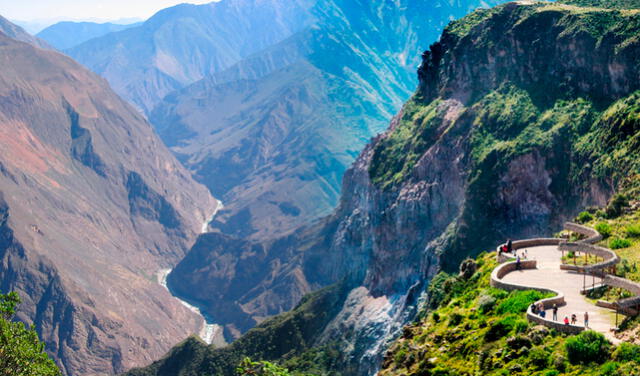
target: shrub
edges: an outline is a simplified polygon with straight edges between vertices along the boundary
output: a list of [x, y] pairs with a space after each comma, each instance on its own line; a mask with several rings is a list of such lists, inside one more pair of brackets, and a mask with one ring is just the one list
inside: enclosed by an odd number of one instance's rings
[[511, 313], [515, 314], [525, 312], [530, 305], [536, 301], [541, 299], [545, 297], [543, 293], [533, 290], [529, 290], [525, 291], [515, 291], [511, 292], [508, 298], [500, 303], [497, 308], [497, 312], [501, 314], [507, 313]]
[[586, 223], [592, 221], [594, 218], [592, 214], [586, 211], [583, 211], [578, 215], [576, 219], [578, 223]]
[[236, 370], [237, 374], [241, 376], [247, 375], [262, 376], [291, 376], [288, 370], [266, 361], [258, 362], [251, 361], [249, 358], [245, 358], [239, 365]]
[[613, 376], [617, 374], [617, 371], [620, 365], [616, 362], [608, 362], [604, 364], [603, 364], [600, 370], [600, 375], [603, 376]]
[[532, 349], [529, 353], [529, 358], [532, 365], [536, 368], [540, 370], [544, 369], [548, 366], [550, 361], [550, 356], [543, 348], [537, 347]]
[[464, 317], [464, 316], [459, 313], [455, 312], [453, 312], [450, 314], [449, 321], [449, 326], [455, 326], [459, 325], [462, 321]]
[[506, 336], [516, 329], [515, 332], [521, 332], [525, 330], [528, 326], [527, 321], [523, 319], [516, 315], [509, 315], [491, 323], [484, 337], [486, 342], [491, 342]]
[[478, 302], [478, 309], [479, 309], [481, 313], [486, 313], [491, 311], [494, 307], [496, 303], [496, 299], [492, 296], [483, 294], [479, 297]]
[[616, 218], [620, 216], [623, 212], [624, 208], [628, 207], [629, 205], [627, 197], [621, 194], [616, 194], [612, 199], [606, 208], [605, 211], [608, 218]]
[[595, 226], [595, 230], [599, 232], [604, 238], [606, 238], [610, 236], [612, 232], [611, 226], [608, 223], [604, 222], [600, 222]]
[[631, 344], [626, 342], [622, 342], [615, 350], [612, 355], [613, 359], [620, 362], [626, 362], [635, 361], [640, 363], [640, 345]]
[[569, 361], [573, 364], [584, 363], [584, 364], [592, 362], [602, 363], [608, 359], [610, 353], [611, 345], [601, 333], [589, 330], [581, 333], [566, 340], [565, 347]]
[[617, 238], [612, 238], [609, 242], [609, 247], [612, 249], [618, 249], [627, 248], [631, 246], [631, 242], [627, 239]]
[[44, 346], [39, 340], [35, 330], [26, 328], [22, 322], [15, 322], [10, 321], [15, 313], [16, 306], [21, 302], [16, 292], [5, 295], [0, 293], [0, 374], [5, 375], [53, 376], [59, 376], [60, 372], [54, 363], [44, 351]]
[[549, 370], [547, 371], [542, 375], [547, 376], [558, 376], [559, 374], [559, 372], [555, 370]]
[[628, 237], [631, 237], [636, 238], [640, 237], [640, 225], [630, 225], [626, 227], [626, 233]]

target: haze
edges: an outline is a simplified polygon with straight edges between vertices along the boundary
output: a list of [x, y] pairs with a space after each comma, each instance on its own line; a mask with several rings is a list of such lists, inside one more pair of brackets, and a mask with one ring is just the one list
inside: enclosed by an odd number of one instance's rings
[[0, 15], [10, 19], [26, 21], [56, 19], [67, 20], [116, 20], [126, 18], [137, 18], [146, 19], [161, 9], [182, 3], [204, 4], [213, 0], [192, 0], [188, 1], [172, 0], [48, 0], [28, 0], [24, 1], [8, 0], [0, 0]]

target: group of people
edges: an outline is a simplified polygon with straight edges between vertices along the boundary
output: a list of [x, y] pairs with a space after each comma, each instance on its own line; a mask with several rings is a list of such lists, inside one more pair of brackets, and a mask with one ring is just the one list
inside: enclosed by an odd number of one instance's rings
[[[546, 316], [546, 311], [542, 302], [537, 303], [539, 304], [532, 303], [530, 308], [532, 313], [538, 315], [543, 318], [547, 317]], [[577, 316], [574, 312], [569, 320], [569, 316], [565, 316], [563, 321], [565, 325], [577, 325]], [[552, 317], [553, 321], [558, 321], [558, 307], [555, 303], [552, 308]], [[588, 312], [584, 312], [584, 326], [588, 328], [589, 326], [589, 316]]]
[[[512, 240], [508, 238], [507, 242], [500, 246], [498, 250], [499, 253], [512, 253], [514, 252]], [[521, 270], [521, 263], [522, 259], [527, 259], [528, 255], [526, 248], [525, 250], [520, 253], [522, 254], [516, 254], [516, 270]]]

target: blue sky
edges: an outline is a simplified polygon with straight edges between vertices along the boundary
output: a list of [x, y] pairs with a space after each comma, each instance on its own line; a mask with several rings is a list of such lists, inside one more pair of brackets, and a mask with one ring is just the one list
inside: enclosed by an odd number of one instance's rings
[[186, 2], [199, 4], [211, 2], [213, 0], [0, 0], [0, 15], [12, 20], [30, 21], [37, 20], [114, 20], [126, 18], [137, 18], [146, 19], [159, 10], [167, 7]]

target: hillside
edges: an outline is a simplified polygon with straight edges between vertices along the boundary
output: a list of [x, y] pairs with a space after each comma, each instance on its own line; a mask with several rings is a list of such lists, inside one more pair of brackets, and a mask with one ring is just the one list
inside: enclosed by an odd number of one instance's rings
[[74, 47], [93, 38], [97, 38], [110, 33], [125, 30], [132, 27], [139, 26], [139, 24], [130, 24], [126, 25], [110, 23], [80, 22], [75, 22], [66, 21], [59, 22], [44, 29], [37, 34], [37, 37], [46, 41], [52, 46], [60, 51]]
[[463, 1], [458, 3], [410, 1], [383, 4], [360, 1], [319, 0], [311, 2], [305, 12], [312, 21], [305, 28], [282, 41], [243, 59], [227, 70], [212, 74], [200, 81], [167, 96], [150, 115], [150, 119], [165, 142], [194, 175], [225, 203], [225, 210], [218, 215], [213, 226], [224, 234], [241, 238], [266, 239], [284, 235], [302, 224], [328, 214], [338, 202], [342, 175], [372, 136], [383, 131], [392, 117], [415, 89], [417, 83], [415, 72], [422, 46], [435, 39], [451, 17], [460, 17], [484, 3], [476, 1]]
[[[440, 39], [425, 52], [419, 72], [420, 86], [412, 99], [408, 101], [387, 132], [373, 139], [345, 175], [340, 205], [333, 214], [317, 224], [295, 232], [291, 236], [238, 249], [223, 250], [220, 256], [240, 255], [234, 270], [250, 271], [257, 264], [267, 261], [271, 268], [250, 285], [233, 290], [240, 309], [252, 308], [252, 296], [269, 297], [264, 301], [279, 302], [298, 296], [299, 289], [291, 289], [291, 278], [312, 289], [344, 280], [349, 292], [341, 310], [316, 339], [316, 345], [334, 343], [357, 369], [349, 374], [375, 374], [387, 346], [416, 315], [422, 297], [438, 270], [456, 271], [463, 258], [491, 248], [505, 239], [549, 236], [561, 229], [561, 224], [588, 206], [605, 206], [616, 192], [625, 191], [638, 195], [638, 64], [640, 14], [636, 11], [539, 2], [519, 2], [481, 10], [448, 25]], [[182, 275], [205, 269], [196, 279], [182, 278], [183, 288], [192, 288], [229, 270], [212, 261], [205, 267], [181, 263]], [[187, 260], [203, 250], [194, 248]]]
[[179, 341], [200, 330], [202, 320], [169, 295], [156, 281], [156, 272], [179, 261], [201, 231], [202, 224], [215, 209], [216, 203], [204, 187], [194, 182], [186, 170], [175, 160], [143, 118], [111, 90], [106, 82], [64, 55], [15, 40], [0, 32], [0, 229], [0, 288], [3, 293], [15, 290], [23, 301], [16, 316], [21, 321], [35, 326], [49, 353], [66, 375], [96, 375], [115, 374], [157, 358]]

